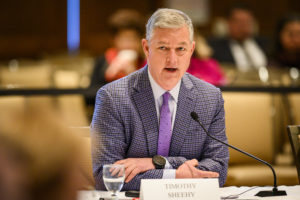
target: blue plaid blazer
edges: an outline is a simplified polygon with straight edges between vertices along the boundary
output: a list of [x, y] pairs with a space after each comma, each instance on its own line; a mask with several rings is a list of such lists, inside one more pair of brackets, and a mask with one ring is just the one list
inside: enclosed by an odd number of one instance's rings
[[[152, 157], [157, 154], [158, 134], [159, 126], [156, 111], [154, 98], [147, 71], [147, 65], [145, 67], [130, 75], [104, 86], [97, 92], [95, 109], [91, 125], [93, 172], [97, 189], [105, 190], [102, 177], [102, 166], [126, 158], [135, 158]], [[209, 138], [198, 124], [191, 118], [190, 114], [193, 110], [198, 114], [200, 120], [211, 134], [222, 141], [227, 142], [225, 133], [224, 102], [220, 90], [213, 86], [187, 73], [183, 76], [178, 99], [177, 110], [173, 130], [168, 160], [174, 169], [178, 167], [187, 160], [195, 158], [199, 161], [199, 169], [217, 172], [220, 174], [219, 181], [220, 187], [224, 184], [226, 179], [229, 156], [227, 147]], [[162, 178], [163, 170], [155, 169], [138, 175], [128, 183], [124, 183], [123, 190], [140, 190], [140, 179], [157, 179]]]

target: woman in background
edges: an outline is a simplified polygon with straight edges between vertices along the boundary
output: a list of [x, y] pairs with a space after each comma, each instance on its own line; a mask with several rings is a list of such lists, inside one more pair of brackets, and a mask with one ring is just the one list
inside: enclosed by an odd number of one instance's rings
[[194, 55], [192, 56], [189, 69], [186, 71], [193, 75], [205, 81], [217, 86], [221, 86], [226, 84], [226, 79], [224, 74], [222, 70], [217, 61], [212, 58], [211, 59], [212, 51], [212, 50], [208, 45], [206, 41], [201, 35], [197, 34], [195, 34], [195, 41], [196, 43]]
[[122, 9], [117, 11], [110, 17], [109, 22], [109, 27], [112, 39], [111, 43], [111, 47], [106, 50], [104, 55], [97, 59], [91, 79], [91, 87], [98, 87], [104, 84], [120, 78], [127, 75], [140, 68], [145, 64], [145, 62], [141, 46], [141, 40], [143, 36], [144, 30], [144, 22], [143, 18], [137, 11], [133, 10], [126, 9]]
[[289, 14], [284, 17], [278, 22], [277, 29], [275, 37], [275, 47], [273, 57], [271, 64], [272, 67], [290, 68], [292, 67], [300, 69], [300, 15], [298, 14]]
[[[109, 19], [109, 28], [111, 36], [111, 47], [106, 50], [104, 54], [96, 60], [93, 71], [91, 77], [90, 88], [98, 88], [105, 84], [123, 77], [131, 73], [144, 66], [146, 63], [142, 49], [141, 45], [141, 41], [144, 33], [144, 27], [145, 25], [143, 16], [134, 10], [126, 9], [122, 9], [115, 12]], [[91, 120], [95, 103], [95, 96], [87, 96], [85, 99], [86, 102], [88, 115]]]

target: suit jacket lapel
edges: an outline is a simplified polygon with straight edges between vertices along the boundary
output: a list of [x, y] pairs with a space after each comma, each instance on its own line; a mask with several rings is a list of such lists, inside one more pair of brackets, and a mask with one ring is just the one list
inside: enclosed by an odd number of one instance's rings
[[180, 152], [182, 146], [189, 127], [191, 120], [190, 114], [194, 109], [195, 104], [193, 103], [195, 96], [192, 89], [193, 88], [193, 84], [189, 78], [185, 75], [184, 75], [182, 79], [182, 81], [179, 93], [178, 100], [176, 115], [173, 130], [171, 144], [169, 154], [171, 156], [178, 156]]
[[133, 88], [134, 88], [133, 95], [133, 99], [136, 106], [141, 119], [146, 136], [147, 139], [148, 151], [149, 156], [151, 157], [157, 154], [158, 131], [158, 122], [156, 110], [155, 106], [155, 102], [147, 71], [148, 67], [146, 65], [141, 71], [140, 75], [135, 82]]

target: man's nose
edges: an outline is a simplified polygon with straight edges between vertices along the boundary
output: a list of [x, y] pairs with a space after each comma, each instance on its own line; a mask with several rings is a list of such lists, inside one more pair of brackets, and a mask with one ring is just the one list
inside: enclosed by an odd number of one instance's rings
[[176, 66], [177, 62], [177, 56], [175, 50], [170, 50], [167, 56], [167, 63], [172, 66]]

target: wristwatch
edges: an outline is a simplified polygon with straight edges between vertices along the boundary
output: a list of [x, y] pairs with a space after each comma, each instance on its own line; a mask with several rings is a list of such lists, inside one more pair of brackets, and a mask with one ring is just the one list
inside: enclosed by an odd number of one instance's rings
[[166, 162], [165, 158], [159, 155], [155, 155], [154, 157], [153, 155], [152, 161], [155, 167], [155, 169], [164, 169]]

